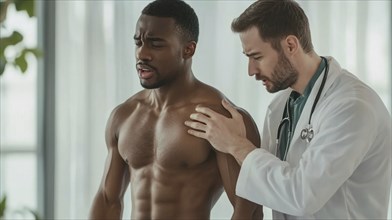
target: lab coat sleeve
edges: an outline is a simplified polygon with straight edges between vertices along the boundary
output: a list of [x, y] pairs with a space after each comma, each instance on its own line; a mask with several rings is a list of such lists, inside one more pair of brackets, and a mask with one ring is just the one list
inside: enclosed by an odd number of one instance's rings
[[297, 165], [291, 166], [288, 162], [280, 160], [272, 154], [263, 149], [256, 149], [249, 154], [243, 162], [236, 188], [237, 195], [280, 212], [296, 216], [304, 216], [311, 215], [320, 210], [323, 206], [352, 174], [363, 159], [375, 139], [377, 130], [376, 111], [368, 104], [362, 100], [355, 100], [346, 98], [338, 100], [324, 108], [318, 117], [322, 122], [317, 133], [308, 147], [303, 153]]

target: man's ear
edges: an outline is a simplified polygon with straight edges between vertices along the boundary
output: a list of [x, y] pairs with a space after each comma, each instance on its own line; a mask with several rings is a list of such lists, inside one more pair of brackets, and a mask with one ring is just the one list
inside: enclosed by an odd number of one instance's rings
[[197, 43], [194, 41], [190, 41], [186, 43], [184, 47], [184, 51], [183, 56], [184, 59], [188, 59], [192, 57], [194, 55], [196, 48]]
[[287, 55], [291, 55], [297, 53], [301, 46], [299, 41], [298, 38], [293, 35], [289, 35], [283, 40], [282, 47], [284, 51]]

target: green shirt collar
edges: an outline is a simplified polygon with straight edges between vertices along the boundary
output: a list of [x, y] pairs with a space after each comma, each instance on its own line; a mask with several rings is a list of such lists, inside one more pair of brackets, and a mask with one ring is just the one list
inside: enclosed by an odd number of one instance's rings
[[303, 96], [304, 96], [308, 97], [310, 94], [315, 83], [323, 71], [324, 67], [325, 69], [326, 64], [324, 59], [322, 59], [320, 64], [314, 75], [312, 77], [305, 89], [304, 92]]

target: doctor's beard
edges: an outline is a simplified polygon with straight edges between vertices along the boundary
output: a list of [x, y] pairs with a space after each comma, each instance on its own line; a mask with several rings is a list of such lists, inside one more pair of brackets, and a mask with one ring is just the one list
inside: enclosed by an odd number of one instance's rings
[[297, 81], [298, 77], [298, 71], [294, 68], [290, 62], [282, 52], [279, 53], [278, 61], [271, 75], [271, 80], [270, 78], [271, 85], [270, 87], [266, 87], [267, 91], [271, 93], [274, 93], [285, 89], [289, 87], [295, 83]]

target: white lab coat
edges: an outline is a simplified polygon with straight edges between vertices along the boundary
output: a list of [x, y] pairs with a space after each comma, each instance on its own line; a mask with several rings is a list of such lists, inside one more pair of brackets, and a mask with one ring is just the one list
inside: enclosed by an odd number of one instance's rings
[[309, 144], [300, 138], [300, 132], [308, 123], [311, 109], [322, 80], [322, 75], [318, 78], [308, 99], [298, 122], [288, 152], [287, 161], [281, 161], [275, 156], [276, 148], [277, 127], [282, 117], [284, 106], [290, 93], [291, 89], [280, 92], [270, 104], [266, 116], [263, 131], [261, 149], [257, 149], [248, 154], [243, 163], [237, 183], [236, 191], [237, 195], [272, 209], [274, 219], [387, 219], [387, 214], [391, 183], [391, 117], [386, 108], [377, 94], [353, 75], [340, 67], [332, 57], [328, 57], [329, 63], [329, 71], [327, 80], [321, 96], [312, 117], [312, 124], [314, 131], [314, 138]]

